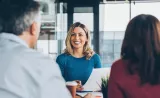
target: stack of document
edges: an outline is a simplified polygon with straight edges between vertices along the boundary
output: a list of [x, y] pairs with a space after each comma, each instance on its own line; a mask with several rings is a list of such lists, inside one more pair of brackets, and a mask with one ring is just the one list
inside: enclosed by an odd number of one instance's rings
[[87, 93], [91, 93], [95, 96], [101, 96], [101, 98], [103, 97], [101, 92], [97, 92], [100, 91], [101, 91], [101, 78], [105, 77], [105, 79], [108, 75], [109, 77], [110, 72], [110, 68], [96, 68], [95, 70], [94, 68], [89, 78], [85, 84], [83, 86], [84, 90], [83, 88], [83, 91], [79, 92], [76, 93], [82, 97], [84, 97]]
[[110, 68], [96, 68], [95, 70], [94, 68], [89, 78], [85, 84], [83, 85], [84, 91], [100, 91], [101, 89], [101, 78], [105, 77], [105, 78], [109, 75], [110, 71]]

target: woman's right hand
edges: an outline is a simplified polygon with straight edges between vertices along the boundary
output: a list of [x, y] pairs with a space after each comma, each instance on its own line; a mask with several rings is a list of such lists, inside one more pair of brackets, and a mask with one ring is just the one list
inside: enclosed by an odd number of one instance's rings
[[78, 84], [76, 90], [78, 91], [82, 91], [83, 89], [82, 85], [80, 80], [75, 80], [77, 83]]

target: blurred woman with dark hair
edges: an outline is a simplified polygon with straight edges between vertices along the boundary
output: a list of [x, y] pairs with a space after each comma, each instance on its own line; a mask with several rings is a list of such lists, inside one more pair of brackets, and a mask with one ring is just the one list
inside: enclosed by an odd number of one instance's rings
[[108, 92], [108, 98], [160, 98], [160, 92], [159, 94], [160, 88], [160, 33], [160, 24], [159, 20], [155, 17], [151, 15], [148, 15], [142, 14], [133, 18], [129, 23], [125, 32], [125, 34], [122, 46], [121, 53], [121, 59], [113, 63], [111, 70], [111, 72], [108, 87], [109, 85]]

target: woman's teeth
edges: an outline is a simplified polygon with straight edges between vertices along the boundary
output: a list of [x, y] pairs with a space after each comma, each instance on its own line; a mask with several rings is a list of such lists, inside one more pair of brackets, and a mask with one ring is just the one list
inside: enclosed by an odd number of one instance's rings
[[76, 44], [80, 44], [80, 42], [73, 42]]

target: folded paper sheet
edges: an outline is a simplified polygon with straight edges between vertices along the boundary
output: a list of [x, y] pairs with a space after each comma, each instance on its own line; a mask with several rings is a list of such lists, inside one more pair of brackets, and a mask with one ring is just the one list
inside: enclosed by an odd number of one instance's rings
[[[101, 92], [89, 92], [92, 94], [92, 98], [98, 98], [96, 97], [100, 98], [103, 98], [103, 96]], [[87, 92], [77, 92], [77, 95], [81, 96], [82, 97], [83, 97], [89, 93]]]

